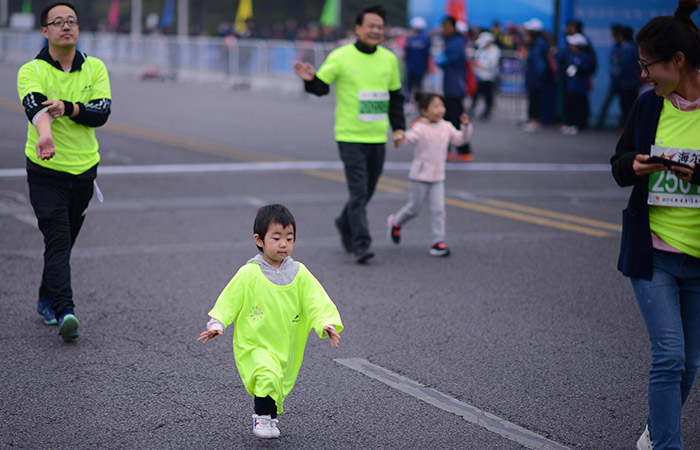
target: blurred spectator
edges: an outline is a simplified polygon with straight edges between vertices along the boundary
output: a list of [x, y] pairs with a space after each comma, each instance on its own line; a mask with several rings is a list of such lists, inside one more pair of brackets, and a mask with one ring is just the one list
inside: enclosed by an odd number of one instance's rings
[[235, 35], [235, 29], [232, 23], [227, 21], [224, 21], [219, 24], [217, 28], [217, 35], [221, 37], [226, 37]]
[[614, 42], [610, 52], [609, 63], [610, 67], [609, 71], [610, 77], [610, 85], [601, 109], [597, 124], [597, 128], [603, 128], [609, 107], [615, 97], [619, 96], [619, 88], [618, 84], [620, 72], [621, 53], [622, 41], [622, 34], [623, 26], [618, 24], [613, 24], [610, 30]]
[[474, 69], [478, 82], [478, 89], [476, 94], [472, 100], [470, 115], [474, 116], [479, 97], [483, 97], [485, 102], [485, 107], [480, 117], [485, 120], [489, 119], [493, 105], [494, 93], [497, 84], [501, 54], [501, 50], [496, 44], [495, 37], [491, 32], [485, 31], [480, 34], [476, 41], [477, 48], [473, 62]]
[[493, 35], [495, 40], [495, 44], [501, 49], [506, 49], [510, 50], [515, 49], [515, 43], [512, 36], [506, 33], [503, 29], [498, 21], [494, 21], [491, 28], [491, 32]]
[[239, 33], [238, 37], [243, 38], [255, 38], [259, 37], [256, 32], [254, 20], [251, 18], [249, 18], [245, 20], [245, 29], [243, 32]]
[[544, 28], [543, 24], [538, 18], [533, 18], [523, 24], [524, 29], [528, 32], [525, 36], [527, 47], [525, 86], [528, 96], [528, 120], [524, 128], [528, 133], [539, 129], [542, 122], [543, 104], [549, 104], [553, 96], [548, 89], [553, 80], [553, 71], [549, 61], [549, 43], [543, 34]]
[[278, 39], [280, 40], [284, 38], [284, 25], [280, 23], [274, 23], [272, 27], [271, 38], [274, 39]]
[[298, 24], [296, 20], [292, 18], [288, 18], [285, 22], [284, 39], [289, 40], [296, 40], [299, 32]]
[[523, 48], [525, 44], [524, 37], [515, 25], [511, 22], [506, 22], [507, 34], [507, 38], [511, 40], [512, 42], [513, 49], [519, 49]]
[[617, 82], [619, 89], [620, 104], [622, 112], [620, 120], [620, 128], [624, 127], [633, 105], [638, 95], [642, 83], [640, 71], [638, 64], [639, 55], [637, 46], [634, 40], [634, 34], [632, 28], [628, 27], [623, 27], [621, 36], [622, 38], [620, 57], [620, 70]]
[[428, 65], [430, 56], [431, 38], [426, 31], [427, 24], [424, 18], [420, 17], [414, 17], [410, 22], [411, 31], [409, 36], [406, 41], [405, 50], [405, 57], [407, 78], [406, 87], [406, 100], [410, 101], [412, 92], [420, 91], [422, 86], [424, 77], [428, 69]]
[[[466, 70], [467, 66], [466, 55], [466, 41], [462, 34], [458, 33], [456, 20], [452, 17], [448, 17], [443, 20], [441, 32], [444, 39], [444, 50], [437, 58], [436, 63], [443, 71], [443, 89], [446, 111], [444, 119], [452, 123], [458, 130], [460, 126], [460, 117], [464, 110], [463, 102], [466, 94]], [[456, 154], [447, 155], [450, 161], [471, 161], [473, 157], [468, 146], [464, 145], [457, 148]]]
[[582, 50], [589, 54], [592, 64], [591, 75], [595, 74], [597, 69], [597, 58], [590, 39], [584, 32], [583, 27], [583, 23], [578, 20], [570, 20], [567, 24], [565, 30], [566, 36], [570, 36], [575, 34], [579, 34], [583, 36], [586, 40], [586, 44]]
[[572, 135], [578, 134], [579, 131], [586, 128], [589, 112], [589, 107], [588, 92], [590, 84], [590, 78], [592, 71], [592, 62], [590, 54], [586, 49], [588, 42], [584, 36], [580, 34], [576, 34], [565, 37], [570, 48], [565, 64], [566, 84], [566, 98], [565, 107], [566, 125], [560, 129], [563, 134]]
[[565, 120], [566, 114], [566, 103], [567, 95], [566, 91], [567, 81], [566, 68], [571, 50], [570, 46], [566, 40], [566, 37], [578, 34], [582, 35], [586, 40], [586, 45], [583, 50], [589, 54], [592, 64], [591, 74], [595, 73], [597, 69], [597, 59], [589, 38], [583, 31], [583, 25], [581, 21], [573, 19], [567, 22], [565, 29], [565, 35], [560, 49], [556, 55], [556, 59], [558, 71], [558, 104], [560, 116]]
[[336, 37], [334, 28], [332, 26], [328, 25], [322, 25], [320, 31], [320, 35], [318, 39], [319, 41], [324, 42], [331, 42], [335, 41]]

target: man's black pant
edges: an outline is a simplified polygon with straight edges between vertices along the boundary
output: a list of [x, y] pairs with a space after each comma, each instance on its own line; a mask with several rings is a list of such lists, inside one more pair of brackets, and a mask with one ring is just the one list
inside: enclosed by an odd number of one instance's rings
[[[453, 124], [455, 128], [460, 129], [461, 125], [460, 115], [464, 112], [463, 99], [455, 97], [444, 97], [446, 110], [444, 119]], [[471, 148], [469, 143], [456, 148], [458, 154], [466, 154], [471, 153]]]
[[65, 309], [74, 307], [72, 296], [70, 260], [71, 251], [83, 223], [85, 211], [93, 194], [94, 187], [92, 184], [76, 188], [67, 188], [45, 184], [29, 183], [30, 200], [37, 218], [39, 228], [44, 237], [44, 265], [39, 295], [52, 301], [52, 307], [58, 315]]
[[377, 183], [382, 172], [385, 158], [385, 144], [373, 144], [338, 142], [340, 157], [344, 165], [345, 174], [349, 193], [349, 198], [337, 222], [338, 226], [349, 234], [352, 250], [357, 254], [367, 250], [371, 244], [371, 240], [366, 211], [366, 206], [374, 193]]
[[528, 89], [527, 93], [528, 95], [528, 120], [531, 121], [538, 121], [538, 122], [542, 120], [542, 91], [539, 89]]
[[477, 104], [479, 98], [483, 96], [485, 103], [485, 108], [482, 114], [482, 118], [489, 118], [492, 110], [494, 98], [495, 81], [478, 81], [478, 88], [476, 94], [472, 99], [472, 102], [470, 110], [470, 115], [474, 116], [476, 109]]
[[584, 129], [587, 127], [589, 111], [589, 102], [587, 94], [568, 92], [566, 99], [566, 124], [570, 126], [575, 126], [580, 129]]

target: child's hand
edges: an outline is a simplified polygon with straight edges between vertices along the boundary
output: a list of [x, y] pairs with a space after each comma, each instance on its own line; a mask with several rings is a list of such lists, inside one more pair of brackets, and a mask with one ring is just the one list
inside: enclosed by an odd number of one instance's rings
[[393, 142], [395, 147], [397, 147], [401, 145], [404, 140], [405, 136], [405, 134], [403, 130], [397, 130], [393, 132]]
[[336, 331], [334, 327], [328, 326], [324, 326], [324, 330], [328, 335], [332, 346], [336, 348], [338, 348], [340, 337], [339, 333]]
[[217, 336], [222, 334], [223, 333], [219, 330], [206, 330], [202, 332], [197, 340], [201, 341], [205, 344], [210, 340]]
[[463, 125], [469, 125], [470, 121], [470, 120], [469, 116], [465, 113], [462, 113], [460, 116], [460, 120]]

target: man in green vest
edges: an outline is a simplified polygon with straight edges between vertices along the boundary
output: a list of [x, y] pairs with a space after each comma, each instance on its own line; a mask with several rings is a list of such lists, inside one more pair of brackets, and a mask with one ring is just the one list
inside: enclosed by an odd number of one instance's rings
[[58, 334], [67, 342], [79, 337], [79, 323], [74, 311], [71, 283], [70, 260], [71, 251], [84, 220], [86, 210], [93, 194], [97, 168], [100, 158], [94, 128], [105, 124], [110, 113], [111, 95], [108, 73], [103, 62], [76, 50], [79, 33], [78, 15], [73, 5], [67, 2], [54, 2], [41, 12], [41, 32], [49, 43], [35, 58], [20, 68], [17, 81], [18, 92], [29, 121], [25, 151], [30, 200], [44, 238], [44, 264], [39, 293], [37, 312], [42, 315], [46, 325], [58, 325]]
[[405, 127], [398, 60], [393, 53], [378, 45], [383, 41], [386, 12], [382, 6], [365, 7], [356, 19], [355, 31], [358, 37], [356, 43], [346, 45], [332, 51], [317, 72], [311, 64], [299, 61], [294, 62], [295, 73], [305, 81], [305, 91], [319, 96], [328, 94], [330, 85], [335, 84], [336, 105], [335, 114], [335, 137], [344, 166], [349, 194], [349, 199], [339, 217], [334, 220], [340, 234], [343, 247], [349, 253], [354, 253], [356, 262], [362, 264], [374, 256], [370, 249], [371, 240], [366, 211], [366, 206], [374, 192], [384, 164], [388, 125], [392, 126], [394, 143], [402, 138]]

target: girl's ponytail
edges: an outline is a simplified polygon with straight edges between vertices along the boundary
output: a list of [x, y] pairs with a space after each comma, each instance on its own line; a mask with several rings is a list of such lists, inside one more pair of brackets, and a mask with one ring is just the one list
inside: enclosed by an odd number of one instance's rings
[[685, 55], [688, 70], [697, 70], [700, 65], [700, 32], [697, 25], [693, 21], [691, 16], [698, 8], [698, 0], [679, 0], [677, 8], [673, 16], [656, 17], [639, 30], [636, 37], [636, 42], [638, 46], [648, 57], [666, 62], [670, 61], [679, 50]]
[[679, 0], [679, 4], [674, 14], [674, 16], [682, 22], [686, 27], [700, 37], [700, 32], [697, 26], [693, 21], [691, 17], [692, 13], [698, 9], [698, 0]]

